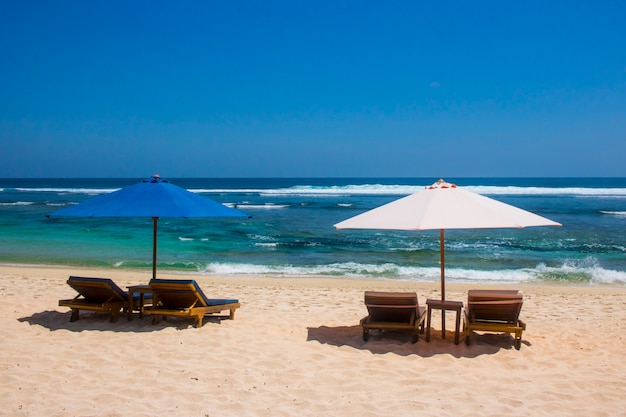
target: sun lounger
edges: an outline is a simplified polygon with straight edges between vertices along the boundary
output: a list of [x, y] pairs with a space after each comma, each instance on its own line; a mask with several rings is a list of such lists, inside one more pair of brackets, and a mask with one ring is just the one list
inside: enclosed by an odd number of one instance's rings
[[79, 320], [79, 310], [85, 310], [109, 313], [111, 314], [110, 322], [117, 322], [120, 311], [128, 307], [128, 293], [119, 288], [111, 279], [105, 278], [94, 278], [70, 276], [66, 283], [79, 293], [74, 299], [59, 300], [59, 306], [67, 307], [71, 308], [72, 313], [70, 319], [70, 323]]
[[369, 330], [396, 331], [410, 331], [413, 336], [412, 343], [418, 342], [418, 334], [424, 332], [424, 322], [426, 315], [426, 308], [419, 306], [417, 293], [382, 292], [366, 291], [364, 295], [364, 302], [367, 308], [369, 314], [361, 320], [360, 324], [363, 328], [363, 338], [366, 342], [369, 338]]
[[152, 279], [149, 283], [154, 296], [153, 306], [146, 308], [146, 312], [152, 315], [154, 324], [159, 322], [160, 317], [165, 316], [192, 317], [196, 319], [196, 327], [202, 327], [203, 321], [203, 317], [208, 314], [219, 313], [223, 311], [230, 311], [230, 319], [234, 319], [235, 310], [240, 307], [239, 301], [235, 299], [208, 299], [194, 280], [174, 280]]
[[468, 297], [464, 317], [464, 329], [466, 344], [470, 346], [470, 336], [473, 331], [479, 331], [494, 332], [514, 334], [515, 339], [514, 343], [516, 349], [520, 350], [522, 333], [526, 328], [525, 323], [519, 319], [519, 316], [523, 302], [523, 295], [520, 291], [514, 290], [469, 290]]

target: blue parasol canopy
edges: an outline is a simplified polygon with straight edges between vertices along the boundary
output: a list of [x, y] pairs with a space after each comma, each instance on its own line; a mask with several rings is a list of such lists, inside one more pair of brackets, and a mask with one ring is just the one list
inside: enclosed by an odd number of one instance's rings
[[153, 177], [144, 181], [107, 194], [101, 195], [76, 205], [62, 209], [51, 214], [50, 216], [83, 217], [158, 217], [181, 218], [208, 217], [248, 217], [245, 213], [231, 208], [177, 186], [155, 174]]
[[73, 206], [65, 208], [50, 214], [49, 217], [151, 217], [154, 222], [153, 255], [153, 278], [156, 278], [157, 228], [157, 222], [160, 217], [175, 218], [222, 217], [251, 217], [242, 212], [201, 196], [177, 186], [162, 178], [157, 174], [143, 182], [123, 188], [114, 192], [102, 195]]

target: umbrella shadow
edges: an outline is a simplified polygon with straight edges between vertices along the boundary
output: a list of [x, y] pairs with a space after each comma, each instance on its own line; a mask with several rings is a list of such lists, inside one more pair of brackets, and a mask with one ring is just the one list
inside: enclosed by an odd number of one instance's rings
[[[129, 321], [125, 315], [121, 315], [116, 323], [110, 323], [110, 314], [100, 313], [81, 313], [80, 319], [74, 322], [70, 322], [71, 312], [61, 312], [53, 310], [48, 310], [32, 314], [31, 316], [19, 318], [18, 321], [40, 326], [48, 329], [52, 331], [63, 330], [75, 332], [92, 331], [129, 332], [150, 332], [159, 331], [168, 328], [174, 328], [181, 330], [193, 327], [193, 321], [175, 318], [171, 318], [167, 320], [162, 320], [153, 326], [151, 317], [147, 315], [142, 319], [135, 316]], [[210, 323], [219, 324], [226, 316], [212, 316], [204, 318], [204, 323]]]
[[[408, 332], [380, 331], [370, 331], [369, 341], [365, 342], [362, 337], [362, 329], [360, 325], [331, 327], [327, 326], [309, 327], [307, 341], [315, 341], [322, 344], [340, 347], [349, 347], [360, 350], [365, 350], [375, 354], [385, 354], [392, 353], [402, 356], [416, 355], [423, 357], [431, 357], [443, 354], [451, 355], [458, 358], [469, 358], [487, 355], [492, 355], [502, 350], [509, 350], [514, 349], [513, 338], [505, 334], [472, 334], [471, 345], [466, 346], [462, 337], [458, 345], [454, 345], [454, 332], [446, 332], [446, 339], [441, 339], [441, 331], [431, 330], [430, 342], [426, 342], [424, 334], [420, 334], [419, 340], [416, 344], [411, 343], [412, 336]], [[522, 341], [523, 344], [530, 345], [527, 341]]]

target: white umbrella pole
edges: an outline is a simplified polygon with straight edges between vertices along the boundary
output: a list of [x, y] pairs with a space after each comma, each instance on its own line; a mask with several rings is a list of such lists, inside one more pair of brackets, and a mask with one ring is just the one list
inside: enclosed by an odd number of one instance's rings
[[444, 229], [440, 229], [440, 267], [441, 289], [441, 300], [445, 302], [445, 254], [444, 233]]
[[157, 254], [157, 227], [158, 217], [153, 217], [153, 226], [154, 224], [153, 231], [153, 271], [152, 278], [155, 279], [156, 277]]
[[443, 306], [445, 303], [445, 252], [444, 233], [444, 229], [440, 229], [440, 254], [441, 288], [442, 314], [442, 338], [446, 339], [445, 338], [445, 307]]

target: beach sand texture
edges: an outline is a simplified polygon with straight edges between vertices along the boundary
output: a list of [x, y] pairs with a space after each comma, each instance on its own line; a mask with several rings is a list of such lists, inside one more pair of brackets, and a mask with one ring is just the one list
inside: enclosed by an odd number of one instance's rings
[[[626, 416], [626, 347], [623, 325], [626, 321], [626, 289], [621, 287], [521, 286], [525, 299], [521, 317], [528, 323], [519, 352], [508, 335], [473, 336], [471, 346], [453, 344], [454, 314], [447, 313], [447, 338], [441, 340], [440, 312], [434, 312], [431, 342], [410, 343], [410, 335], [395, 332], [382, 337], [373, 331], [368, 342], [363, 342], [359, 320], [367, 313], [362, 301], [364, 290], [416, 291], [420, 302], [439, 297], [439, 283], [422, 283], [331, 279], [193, 276], [209, 297], [238, 298], [242, 305], [233, 320], [206, 319], [203, 328], [192, 328], [193, 320], [171, 319], [153, 326], [149, 317], [110, 324], [107, 316], [83, 311], [80, 321], [69, 323], [70, 310], [58, 306], [58, 300], [76, 295], [65, 282], [69, 275], [111, 277], [122, 287], [148, 282], [147, 273], [137, 271], [0, 266], [0, 308], [3, 324], [0, 328], [0, 416], [320, 416], [558, 416], [563, 415]], [[468, 288], [493, 288], [492, 286], [447, 285], [447, 300], [465, 300]], [[159, 274], [165, 278], [190, 278], [177, 275]]]

